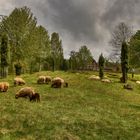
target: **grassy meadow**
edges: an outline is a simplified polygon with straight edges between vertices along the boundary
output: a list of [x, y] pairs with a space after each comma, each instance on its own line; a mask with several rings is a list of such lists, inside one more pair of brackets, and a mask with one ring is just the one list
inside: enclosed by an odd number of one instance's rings
[[[7, 93], [0, 93], [0, 140], [140, 140], [140, 85], [135, 84], [135, 82], [130, 80], [127, 82], [132, 84], [134, 88], [132, 91], [123, 89], [123, 84], [119, 82], [120, 74], [112, 74], [106, 73], [106, 76], [114, 82], [110, 83], [103, 83], [100, 81], [87, 79], [92, 75], [98, 73], [90, 72], [79, 73], [61, 72], [57, 71], [55, 72], [42, 72], [29, 75], [27, 74], [20, 76], [26, 81], [26, 85], [13, 87], [13, 80], [14, 76], [10, 76], [6, 79], [0, 79], [0, 81], [7, 81], [10, 83], [10, 87]], [[40, 85], [36, 84], [37, 78], [40, 75], [49, 75], [53, 77], [59, 76], [65, 79], [69, 84], [68, 88], [55, 89], [50, 87], [50, 85]], [[23, 98], [15, 99], [15, 94], [18, 90], [25, 86], [30, 86], [34, 87], [36, 91], [40, 93], [41, 97], [41, 103], [29, 102], [29, 100]], [[135, 79], [140, 81], [140, 76], [136, 74]]]

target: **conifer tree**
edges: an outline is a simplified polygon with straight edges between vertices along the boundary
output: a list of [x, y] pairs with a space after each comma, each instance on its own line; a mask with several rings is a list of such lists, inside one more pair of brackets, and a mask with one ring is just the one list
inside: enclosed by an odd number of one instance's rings
[[104, 66], [105, 60], [102, 54], [99, 56], [99, 62], [98, 60], [99, 66], [99, 75], [100, 79], [103, 79], [104, 75]]
[[128, 47], [126, 43], [127, 42], [123, 42], [122, 44], [121, 53], [121, 62], [122, 76], [121, 81], [124, 83], [128, 82], [127, 81], [128, 65]]

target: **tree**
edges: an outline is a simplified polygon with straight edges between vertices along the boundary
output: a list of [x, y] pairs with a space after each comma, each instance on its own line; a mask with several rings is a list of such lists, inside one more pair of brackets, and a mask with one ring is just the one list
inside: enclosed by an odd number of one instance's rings
[[71, 70], [77, 70], [78, 68], [78, 52], [72, 51], [70, 52], [69, 65], [71, 66], [69, 66]]
[[92, 63], [93, 59], [92, 55], [90, 51], [87, 47], [88, 46], [81, 46], [81, 48], [80, 48], [78, 53], [79, 61], [80, 66], [82, 70], [86, 69], [89, 64]]
[[60, 68], [64, 71], [67, 71], [69, 68], [69, 61], [66, 59], [64, 59], [62, 64], [62, 68]]
[[54, 32], [53, 34], [52, 32], [51, 39], [51, 48], [52, 62], [53, 71], [56, 70], [60, 70], [61, 68], [61, 66], [63, 62], [64, 57], [63, 56], [62, 39], [61, 41], [59, 38], [59, 34]]
[[98, 65], [99, 63], [99, 75], [100, 79], [103, 79], [104, 75], [104, 66], [105, 60], [102, 54], [99, 56]]
[[22, 65], [22, 69], [25, 71], [30, 71], [31, 73], [35, 71], [41, 71], [46, 63], [46, 58], [50, 57], [51, 56], [50, 39], [48, 32], [43, 26], [37, 26], [37, 22], [36, 18], [33, 14], [30, 9], [25, 6], [26, 7], [16, 8], [15, 8], [9, 16], [4, 18], [3, 19], [0, 25], [0, 34], [4, 32], [6, 32], [9, 38], [10, 54], [10, 69], [12, 73], [14, 69], [14, 68], [18, 66], [20, 64]]
[[120, 57], [121, 47], [123, 42], [128, 42], [132, 35], [132, 30], [128, 25], [123, 22], [122, 22], [118, 24], [115, 28], [112, 34], [112, 37], [110, 42], [113, 47], [113, 56], [116, 56], [117, 59], [119, 57], [120, 59], [119, 55]]
[[93, 60], [93, 59], [92, 55], [90, 51], [87, 47], [88, 46], [83, 45], [85, 46], [81, 46], [78, 52], [72, 51], [71, 50], [70, 56], [69, 63], [71, 70], [77, 70], [81, 69], [79, 70], [83, 70], [87, 69], [88, 65], [92, 64]]
[[140, 54], [140, 30], [138, 30], [131, 38], [129, 44], [129, 63], [131, 68], [139, 68], [140, 66], [140, 56], [139, 58]]
[[14, 65], [15, 69], [16, 76], [22, 75], [21, 74], [22, 66], [20, 62], [19, 62]]
[[[29, 46], [24, 42], [28, 42], [31, 37], [32, 36], [31, 31], [33, 31], [36, 27], [36, 19], [31, 12], [31, 10], [30, 9], [26, 7], [21, 7], [23, 8], [15, 8], [9, 16], [2, 19], [1, 25], [0, 32], [6, 32], [9, 38], [10, 50], [10, 60], [11, 66], [13, 66], [15, 62], [24, 61], [26, 57], [27, 59], [28, 52], [31, 52], [30, 46]], [[28, 59], [30, 56], [29, 54]], [[30, 38], [29, 37], [30, 35]], [[32, 50], [33, 52], [33, 49]]]
[[41, 71], [43, 69], [45, 61], [46, 61], [46, 58], [50, 56], [50, 50], [51, 52], [50, 43], [50, 38], [48, 34], [48, 31], [42, 26], [38, 26], [30, 33], [33, 34], [29, 36], [29, 40], [25, 42], [27, 46], [30, 46], [30, 51], [28, 55], [29, 55], [31, 59], [26, 60], [29, 62], [30, 68], [30, 72], [31, 74], [33, 70], [34, 72], [34, 65], [36, 65], [36, 69], [37, 71]]
[[124, 83], [126, 83], [127, 79], [128, 67], [129, 69], [128, 64], [128, 47], [126, 43], [127, 42], [123, 42], [122, 44], [121, 53], [121, 64], [122, 72], [122, 76], [121, 81]]
[[4, 35], [3, 33], [1, 43], [1, 50], [0, 48], [1, 55], [1, 75], [3, 78], [7, 77], [8, 72], [9, 58], [9, 52], [8, 41], [8, 37], [5, 33]]

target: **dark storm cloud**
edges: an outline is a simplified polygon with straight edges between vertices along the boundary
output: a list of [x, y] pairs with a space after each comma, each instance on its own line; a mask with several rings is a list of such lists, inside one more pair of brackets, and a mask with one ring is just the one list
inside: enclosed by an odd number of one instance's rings
[[[96, 29], [96, 23], [98, 20], [99, 13], [97, 11], [98, 9], [96, 8], [97, 4], [97, 2], [96, 1], [92, 2], [92, 7], [84, 5], [86, 3], [81, 1], [81, 5], [79, 0], [79, 5], [74, 2], [75, 1], [69, 0], [48, 0], [49, 5], [51, 9], [54, 9], [52, 17], [51, 17], [54, 22], [55, 26], [57, 26], [57, 28], [61, 28], [68, 31], [69, 32], [75, 37], [73, 38], [81, 39], [81, 36], [84, 36], [90, 40], [94, 40], [98, 41], [99, 37], [98, 31]], [[87, 2], [87, 3], [90, 2], [89, 0]]]
[[[98, 59], [98, 55], [102, 52], [106, 55], [110, 53], [109, 49], [110, 47], [108, 43], [110, 38], [111, 32], [118, 23], [123, 21], [137, 29], [139, 28], [140, 20], [140, 0], [0, 0], [0, 4], [3, 4], [2, 9], [0, 7], [0, 11], [4, 11], [4, 6], [6, 13], [8, 8], [10, 13], [13, 8], [16, 7], [26, 6], [30, 7], [32, 11], [38, 19], [38, 23], [43, 25], [49, 30], [50, 34], [55, 31], [59, 33], [62, 39], [63, 43], [64, 51], [67, 56], [71, 50], [76, 50], [82, 45], [87, 45], [91, 50], [94, 56]], [[7, 1], [7, 6], [6, 4]]]
[[104, 21], [105, 26], [109, 29], [113, 29], [115, 25], [119, 23], [120, 22], [125, 22], [129, 24], [131, 26], [138, 24], [138, 23], [140, 20], [140, 0], [115, 0], [111, 7], [107, 9], [105, 13], [103, 14], [102, 21]]

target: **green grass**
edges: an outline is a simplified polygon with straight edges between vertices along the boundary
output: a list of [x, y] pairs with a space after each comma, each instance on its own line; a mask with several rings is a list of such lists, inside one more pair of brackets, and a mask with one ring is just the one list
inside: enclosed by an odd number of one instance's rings
[[[135, 90], [131, 91], [123, 89], [123, 84], [119, 83], [120, 74], [113, 75], [107, 74], [105, 75], [115, 82], [111, 83], [102, 83], [99, 81], [91, 80], [87, 79], [93, 74], [98, 74], [91, 72], [80, 73], [56, 72], [43, 72], [30, 75], [22, 75], [26, 82], [27, 82], [26, 86], [30, 86], [34, 87], [36, 91], [40, 93], [41, 97], [41, 102], [39, 103], [31, 102], [27, 99], [21, 98], [15, 100], [15, 94], [18, 90], [25, 86], [21, 86], [13, 87], [13, 80], [14, 76], [10, 76], [5, 80], [0, 79], [0, 81], [8, 81], [11, 85], [7, 93], [0, 93], [0, 140], [139, 140], [140, 138], [140, 85], [136, 85], [135, 82], [129, 81], [133, 86]], [[37, 85], [36, 83], [37, 77], [42, 74], [49, 75], [53, 77], [59, 76], [65, 79], [69, 84], [69, 88], [54, 89], [49, 86], [51, 85]], [[140, 79], [139, 74], [134, 78]]]

